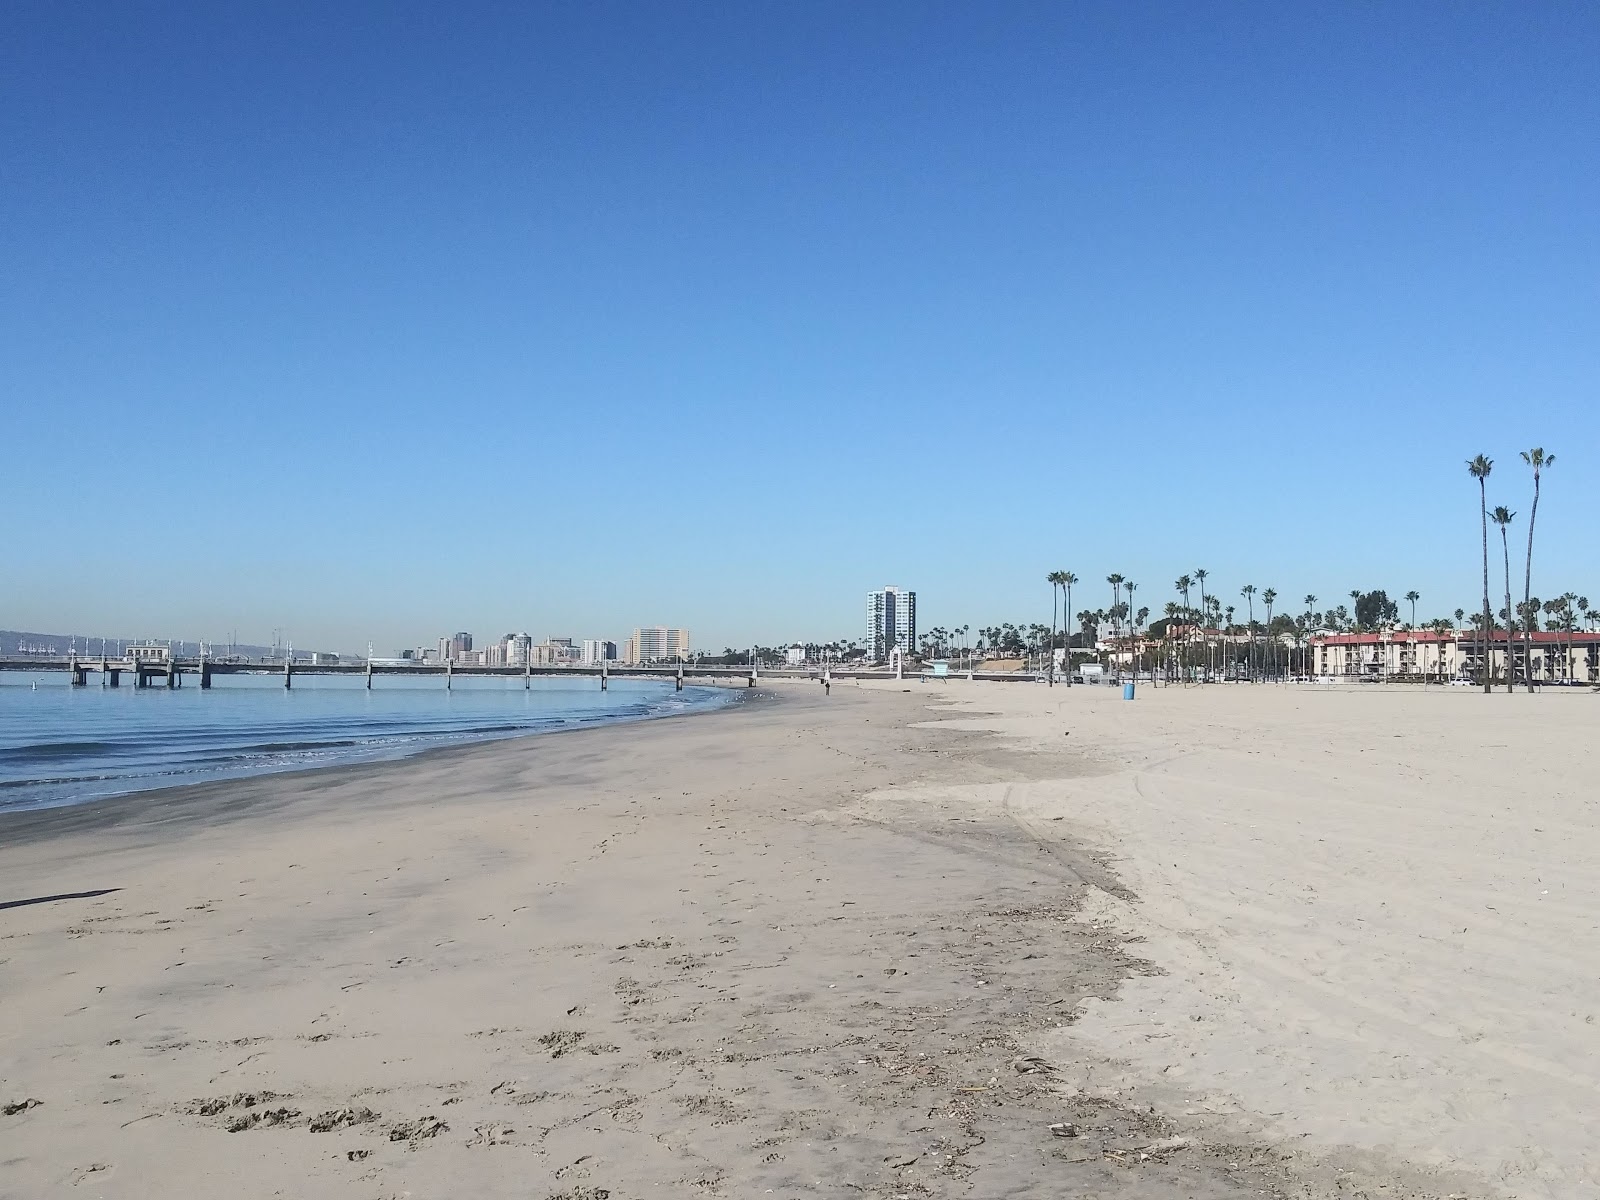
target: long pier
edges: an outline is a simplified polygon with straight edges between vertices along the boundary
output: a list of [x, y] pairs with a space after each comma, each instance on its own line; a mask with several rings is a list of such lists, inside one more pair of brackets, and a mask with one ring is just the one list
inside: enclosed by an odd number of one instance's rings
[[[369, 691], [378, 678], [442, 677], [447, 690], [456, 678], [522, 679], [528, 689], [534, 677], [595, 677], [604, 691], [612, 678], [670, 679], [679, 691], [690, 681], [740, 681], [753, 688], [760, 678], [809, 679], [867, 679], [892, 680], [912, 677], [887, 670], [818, 668], [763, 668], [755, 666], [704, 666], [693, 664], [641, 665], [574, 665], [466, 666], [447, 662], [408, 664], [361, 662], [248, 661], [202, 658], [75, 656], [0, 657], [0, 671], [68, 671], [72, 686], [87, 686], [90, 673], [98, 674], [103, 687], [119, 688], [123, 674], [131, 677], [135, 687], [181, 687], [185, 676], [196, 677], [202, 690], [210, 688], [215, 677], [235, 675], [278, 676], [287, 690], [298, 676], [342, 676], [363, 678]], [[949, 673], [948, 678], [1030, 681], [1044, 677], [1028, 673], [992, 673], [966, 671]]]

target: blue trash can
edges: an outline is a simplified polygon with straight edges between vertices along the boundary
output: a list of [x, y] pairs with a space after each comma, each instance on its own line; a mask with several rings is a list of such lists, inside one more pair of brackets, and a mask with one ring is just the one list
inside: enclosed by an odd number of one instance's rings
[[1124, 683], [1123, 694], [1124, 701], [1131, 701], [1135, 699], [1135, 684], [1131, 682]]

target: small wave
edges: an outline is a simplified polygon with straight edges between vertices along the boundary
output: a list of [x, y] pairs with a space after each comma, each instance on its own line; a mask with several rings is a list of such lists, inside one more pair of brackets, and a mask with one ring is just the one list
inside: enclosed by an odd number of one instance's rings
[[89, 756], [115, 751], [120, 748], [117, 743], [98, 741], [66, 742], [68, 741], [34, 743], [11, 747], [0, 748], [0, 764], [26, 765], [30, 763]]

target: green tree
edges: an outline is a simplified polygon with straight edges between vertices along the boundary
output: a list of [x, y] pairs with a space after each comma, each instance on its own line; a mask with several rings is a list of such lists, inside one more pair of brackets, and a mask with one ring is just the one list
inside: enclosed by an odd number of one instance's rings
[[[1124, 577], [1118, 572], [1107, 576], [1106, 581], [1113, 589], [1113, 604], [1107, 616], [1113, 627], [1112, 636], [1115, 641], [1118, 623], [1117, 614], [1121, 604], [1121, 588]], [[1120, 680], [1120, 660], [1116, 670], [1116, 677]]]
[[1415, 590], [1411, 590], [1405, 594], [1404, 599], [1410, 603], [1411, 609], [1411, 620], [1410, 624], [1412, 628], [1416, 628], [1416, 603], [1421, 598], [1420, 593]]
[[1246, 584], [1241, 587], [1241, 595], [1247, 599], [1249, 616], [1247, 629], [1249, 634], [1249, 640], [1247, 652], [1247, 671], [1249, 679], [1254, 680], [1255, 664], [1255, 625], [1253, 615], [1253, 598], [1257, 588], [1252, 584]]
[[1272, 631], [1272, 611], [1277, 595], [1275, 589], [1269, 587], [1262, 592], [1264, 602], [1267, 640], [1265, 650], [1269, 657], [1266, 671], [1270, 674], [1275, 671], [1276, 661], [1276, 643]]
[[1047, 677], [1051, 687], [1054, 682], [1054, 656], [1053, 652], [1057, 626], [1057, 607], [1058, 591], [1064, 587], [1065, 571], [1055, 570], [1046, 577], [1052, 588], [1052, 622], [1050, 634], [1051, 654]]
[[[1516, 618], [1511, 605], [1509, 566], [1508, 528], [1516, 515], [1502, 505], [1495, 508], [1489, 517], [1500, 529], [1502, 537], [1505, 579], [1505, 595], [1507, 634], [1506, 675], [1506, 687], [1508, 693], [1514, 692], [1515, 674], [1512, 652], [1512, 636]], [[1524, 670], [1531, 675], [1531, 661], [1525, 658]]]
[[1482, 609], [1483, 622], [1480, 633], [1483, 650], [1481, 664], [1483, 688], [1486, 695], [1493, 689], [1489, 667], [1490, 639], [1492, 628], [1492, 618], [1489, 596], [1488, 543], [1487, 529], [1488, 521], [1488, 508], [1486, 498], [1486, 481], [1492, 471], [1493, 462], [1482, 453], [1467, 462], [1468, 475], [1480, 483], [1480, 513], [1482, 533], [1482, 578], [1483, 582]]
[[[1546, 453], [1541, 447], [1521, 452], [1522, 460], [1531, 467], [1534, 481], [1534, 494], [1530, 517], [1525, 565], [1525, 584], [1524, 605], [1531, 600], [1531, 566], [1534, 538], [1534, 531], [1540, 495], [1541, 476], [1543, 469], [1554, 465], [1555, 455]], [[1534, 689], [1533, 674], [1531, 669], [1532, 655], [1532, 627], [1524, 627], [1524, 658], [1527, 689], [1531, 694]], [[1508, 656], [1509, 652], [1509, 634], [1508, 630]]]
[[1066, 669], [1066, 685], [1070, 688], [1072, 681], [1072, 665], [1071, 638], [1068, 614], [1071, 609], [1071, 587], [1078, 582], [1078, 577], [1070, 571], [1061, 571], [1062, 583], [1065, 594], [1065, 601], [1062, 613], [1062, 622], [1066, 652], [1064, 658]]

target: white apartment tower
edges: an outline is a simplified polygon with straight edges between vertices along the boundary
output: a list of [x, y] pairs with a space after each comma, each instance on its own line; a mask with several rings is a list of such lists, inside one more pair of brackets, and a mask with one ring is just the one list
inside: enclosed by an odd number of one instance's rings
[[680, 661], [689, 657], [690, 639], [688, 631], [664, 627], [644, 627], [635, 629], [628, 643], [627, 662], [642, 664], [665, 660]]
[[887, 586], [882, 589], [868, 593], [866, 611], [866, 647], [871, 661], [886, 661], [892, 649], [898, 647], [906, 654], [914, 653], [916, 641], [916, 593], [893, 586]]

